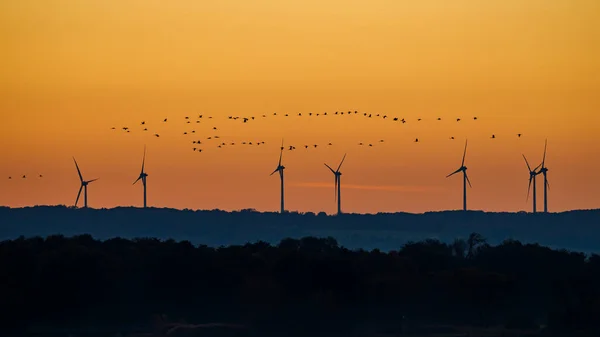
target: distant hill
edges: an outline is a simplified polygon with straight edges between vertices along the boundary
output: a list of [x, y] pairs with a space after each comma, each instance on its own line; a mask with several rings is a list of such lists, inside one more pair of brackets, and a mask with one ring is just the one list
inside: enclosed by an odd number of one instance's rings
[[507, 239], [514, 239], [526, 243], [535, 243], [554, 248], [586, 252], [600, 252], [600, 210], [583, 210], [544, 214], [518, 213], [493, 213], [478, 211], [455, 211], [429, 212], [422, 214], [400, 213], [360, 214], [345, 214], [341, 216], [330, 216], [323, 213], [290, 213], [284, 214], [259, 212], [252, 210], [229, 212], [217, 210], [203, 210], [199, 211], [158, 208], [143, 209], [130, 207], [122, 207], [110, 209], [78, 209], [62, 206], [35, 206], [37, 207], [14, 208], [0, 207], [0, 240], [12, 239], [21, 236], [45, 236], [58, 233], [69, 236], [87, 233], [99, 239], [149, 237], [191, 241], [192, 243], [213, 246], [241, 244], [260, 240], [275, 243], [286, 237], [300, 238], [305, 236], [334, 237], [344, 246], [351, 249], [378, 249], [386, 251], [399, 249], [405, 242], [434, 238], [447, 242], [459, 237], [465, 238], [472, 232], [480, 233], [493, 245]]

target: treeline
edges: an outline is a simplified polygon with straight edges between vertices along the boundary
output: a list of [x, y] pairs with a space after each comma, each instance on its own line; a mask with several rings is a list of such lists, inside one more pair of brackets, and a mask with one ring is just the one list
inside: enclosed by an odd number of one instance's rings
[[284, 328], [288, 331], [304, 332], [349, 329], [368, 323], [401, 322], [411, 324], [434, 322], [453, 324], [498, 325], [519, 328], [530, 328], [542, 324], [556, 330], [598, 330], [600, 324], [600, 256], [557, 250], [510, 240], [492, 247], [480, 234], [472, 233], [467, 240], [456, 240], [449, 244], [434, 240], [410, 242], [391, 252], [351, 250], [341, 247], [334, 238], [283, 239], [277, 246], [262, 242], [216, 248], [171, 240], [162, 241], [154, 238], [96, 240], [87, 234], [69, 238], [58, 235], [19, 239], [0, 242], [0, 325], [1, 329], [18, 329], [35, 326], [115, 326], [146, 322], [155, 314], [164, 314], [194, 322], [221, 322], [242, 323], [258, 329]]

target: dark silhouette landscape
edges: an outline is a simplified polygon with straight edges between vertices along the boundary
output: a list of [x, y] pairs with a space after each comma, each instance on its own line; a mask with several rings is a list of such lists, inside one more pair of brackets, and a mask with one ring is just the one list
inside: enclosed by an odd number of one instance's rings
[[106, 209], [78, 209], [56, 206], [14, 209], [0, 208], [0, 267], [4, 275], [0, 288], [3, 301], [0, 326], [8, 336], [130, 336], [258, 336], [441, 336], [588, 336], [600, 332], [600, 256], [596, 255], [600, 210], [544, 214], [463, 212], [448, 212], [329, 216], [321, 214], [238, 212], [124, 208]]
[[406, 213], [344, 214], [340, 216], [331, 216], [324, 214], [288, 212], [284, 214], [246, 210], [231, 212], [216, 210], [182, 210], [162, 208], [147, 208], [121, 207], [110, 209], [79, 209], [63, 206], [38, 206], [21, 208], [0, 207], [0, 240], [13, 239], [22, 235], [26, 237], [59, 234], [67, 236], [89, 234], [98, 239], [152, 237], [163, 239], [188, 240], [194, 244], [205, 244], [210, 246], [237, 245], [260, 240], [274, 244], [287, 237], [298, 238], [306, 236], [333, 237], [347, 249], [379, 249], [383, 251], [395, 250], [408, 241], [416, 241], [433, 238], [445, 242], [451, 242], [457, 238], [464, 238], [473, 232], [481, 233], [492, 244], [498, 244], [507, 239], [519, 240], [525, 243], [535, 243], [557, 249], [565, 249], [589, 253], [600, 252], [600, 210], [581, 210], [558, 213], [495, 213], [479, 211], [452, 211], [428, 212], [421, 214]]

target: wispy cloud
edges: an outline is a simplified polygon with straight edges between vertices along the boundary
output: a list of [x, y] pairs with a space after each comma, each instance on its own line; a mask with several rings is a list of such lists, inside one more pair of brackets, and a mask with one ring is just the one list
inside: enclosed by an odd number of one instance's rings
[[[391, 191], [414, 192], [418, 193], [421, 192], [428, 192], [439, 189], [434, 186], [408, 185], [369, 185], [347, 184], [343, 184], [341, 188], [346, 189], [369, 190], [387, 191]], [[333, 188], [333, 182], [294, 182], [290, 185], [292, 186], [308, 188]]]

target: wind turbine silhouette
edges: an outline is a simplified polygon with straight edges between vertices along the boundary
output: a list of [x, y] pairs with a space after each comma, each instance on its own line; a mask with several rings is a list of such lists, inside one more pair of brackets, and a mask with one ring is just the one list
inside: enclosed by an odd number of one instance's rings
[[457, 173], [462, 171], [463, 173], [463, 211], [467, 211], [467, 190], [466, 186], [468, 182], [470, 188], [471, 186], [472, 188], [470, 181], [466, 172], [468, 168], [464, 165], [465, 161], [466, 152], [467, 146], [467, 139], [465, 142], [465, 146], [462, 160], [461, 167], [452, 173], [446, 176], [447, 178]]
[[277, 172], [279, 172], [281, 183], [281, 208], [280, 212], [283, 214], [285, 212], [284, 203], [284, 171], [285, 167], [282, 164], [283, 143], [283, 139], [280, 154], [280, 156], [277, 168], [269, 175], [272, 175]]
[[146, 182], [148, 174], [144, 171], [145, 161], [146, 148], [144, 145], [144, 152], [142, 165], [140, 174], [133, 184], [134, 185], [140, 180], [142, 181], [143, 187], [143, 207], [146, 208], [147, 206], [147, 186]]
[[548, 213], [547, 195], [547, 191], [549, 188], [549, 183], [547, 179], [547, 175], [548, 169], [545, 165], [545, 161], [547, 145], [547, 140], [546, 138], [544, 150], [543, 159], [540, 170], [539, 170], [538, 174], [543, 174], [544, 180], [544, 213]]
[[84, 192], [84, 208], [88, 208], [87, 188], [88, 184], [97, 180], [99, 179], [95, 179], [88, 181], [84, 181], [83, 177], [76, 161], [74, 157], [73, 158], [73, 159], [77, 169], [81, 184], [76, 200], [75, 205], [76, 208], [83, 188]]
[[527, 167], [529, 171], [529, 180], [527, 196], [527, 202], [529, 196], [532, 182], [533, 180], [533, 213], [537, 213], [537, 203], [536, 182], [536, 176], [541, 173], [536, 171], [542, 164], [539, 165], [532, 170], [525, 156], [523, 154], [523, 157], [526, 163]]
[[328, 165], [326, 163], [324, 164], [334, 175], [335, 180], [334, 191], [335, 198], [337, 199], [337, 213], [339, 216], [342, 212], [341, 211], [341, 187], [340, 180], [342, 173], [339, 171], [345, 159], [346, 155], [345, 153], [338, 167], [335, 171]]

